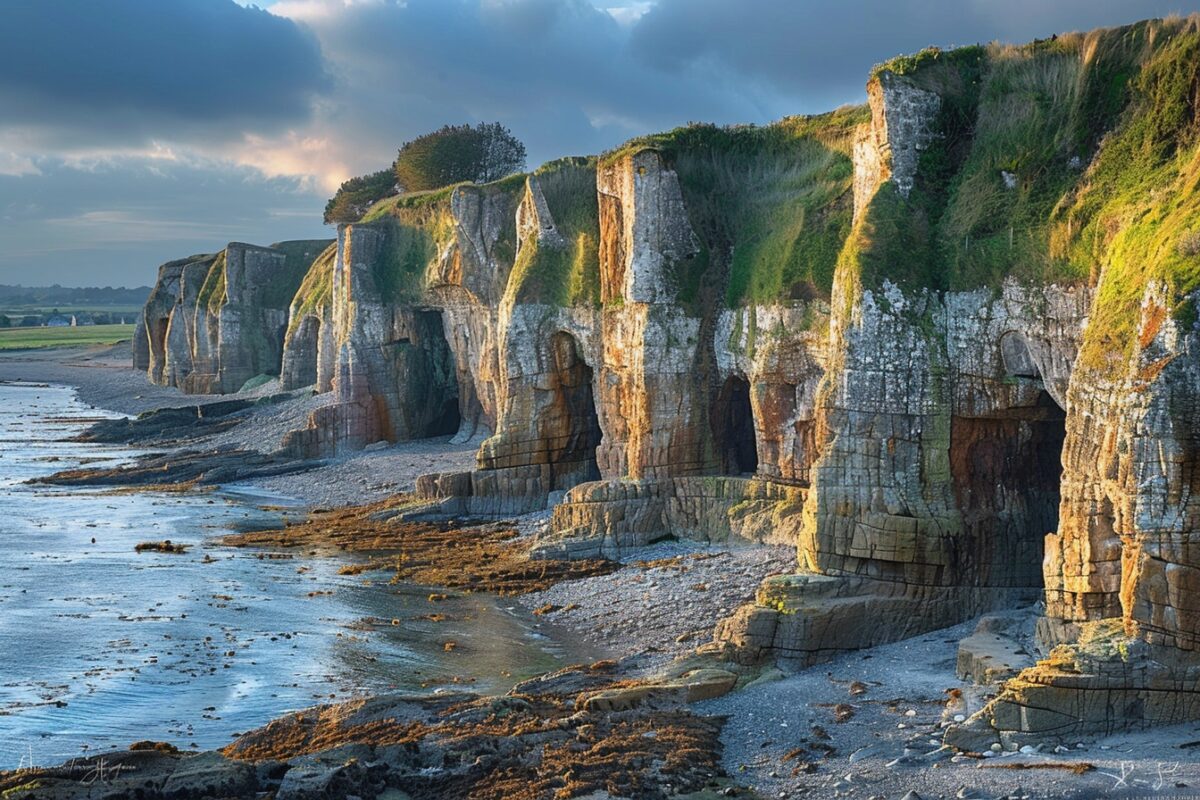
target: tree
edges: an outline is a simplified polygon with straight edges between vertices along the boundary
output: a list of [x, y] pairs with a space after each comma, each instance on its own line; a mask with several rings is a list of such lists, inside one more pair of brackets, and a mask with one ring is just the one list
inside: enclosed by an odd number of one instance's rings
[[499, 122], [470, 125], [447, 126], [406, 143], [401, 147], [394, 165], [395, 177], [404, 192], [424, 191], [466, 181], [481, 183], [491, 182], [524, 169], [526, 154], [524, 145]]
[[343, 182], [336, 193], [327, 203], [324, 214], [325, 224], [349, 223], [357, 222], [371, 205], [381, 199], [396, 194], [396, 179], [393, 170], [386, 169], [368, 175], [355, 177]]

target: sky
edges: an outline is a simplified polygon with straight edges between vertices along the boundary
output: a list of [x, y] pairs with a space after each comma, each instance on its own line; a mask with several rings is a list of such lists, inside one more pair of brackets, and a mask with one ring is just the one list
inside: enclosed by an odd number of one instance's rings
[[230, 241], [261, 243], [335, 235], [320, 219], [325, 201], [343, 179], [387, 167], [404, 141], [443, 125], [499, 120], [527, 145], [530, 167], [559, 156], [598, 153], [635, 136], [697, 121], [762, 124], [790, 114], [814, 113], [865, 100], [865, 77], [873, 64], [903, 52], [997, 40], [1011, 42], [1200, 9], [1198, 0], [574, 0], [194, 0], [5, 0], [0, 52], [0, 284], [133, 286], [153, 283], [156, 265], [187, 254], [216, 251]]

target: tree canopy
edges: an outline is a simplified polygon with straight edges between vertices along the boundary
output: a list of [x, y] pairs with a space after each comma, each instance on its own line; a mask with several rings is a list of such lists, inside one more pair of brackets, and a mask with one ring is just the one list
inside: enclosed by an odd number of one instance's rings
[[405, 143], [400, 149], [394, 165], [395, 178], [405, 192], [424, 191], [466, 181], [481, 183], [491, 182], [525, 169], [526, 148], [510, 131], [498, 122], [469, 125], [446, 126]]
[[380, 199], [396, 194], [396, 178], [392, 169], [386, 169], [368, 175], [355, 177], [343, 182], [336, 193], [327, 203], [324, 214], [325, 224], [350, 223], [358, 221], [368, 208]]

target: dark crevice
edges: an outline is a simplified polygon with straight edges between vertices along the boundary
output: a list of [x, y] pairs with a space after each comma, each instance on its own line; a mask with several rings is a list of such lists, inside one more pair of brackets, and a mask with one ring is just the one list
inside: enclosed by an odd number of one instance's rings
[[735, 375], [728, 378], [721, 387], [711, 412], [711, 422], [714, 445], [722, 474], [733, 475], [754, 474], [758, 467], [757, 447], [750, 393], [750, 385], [746, 379]]
[[1057, 530], [1060, 494], [1062, 448], [1065, 437], [1065, 413], [1043, 389], [1034, 406], [1010, 408], [988, 417], [952, 417], [950, 454], [953, 485], [964, 528], [957, 554], [957, 566], [964, 578], [975, 576], [981, 586], [1039, 587], [1043, 584], [1042, 564], [1045, 535]]
[[595, 452], [602, 438], [593, 392], [593, 370], [581, 357], [576, 339], [568, 333], [559, 332], [552, 337], [550, 350], [552, 371], [551, 380], [552, 403], [540, 418], [542, 436], [547, 445], [551, 491], [562, 490], [583, 482], [600, 479]]

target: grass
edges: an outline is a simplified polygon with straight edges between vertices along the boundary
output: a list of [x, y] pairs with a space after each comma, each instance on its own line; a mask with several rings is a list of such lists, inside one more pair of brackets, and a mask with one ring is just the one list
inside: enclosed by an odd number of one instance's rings
[[870, 74], [869, 79], [878, 79], [885, 71], [901, 76], [919, 76], [918, 81], [924, 81], [936, 75], [938, 69], [948, 67], [952, 70], [958, 70], [965, 64], [979, 60], [983, 54], [983, 49], [979, 44], [961, 47], [944, 49], [937, 47], [927, 47], [914, 54], [901, 54], [887, 61], [875, 65]]
[[786, 118], [769, 126], [718, 127], [711, 125], [694, 125], [638, 139], [603, 157], [604, 162], [646, 149], [659, 151], [667, 165], [677, 171], [692, 226], [703, 244], [700, 256], [674, 265], [681, 303], [695, 306], [703, 285], [725, 284], [724, 302], [730, 306], [829, 296], [838, 255], [850, 231], [852, 211], [851, 186], [853, 171], [850, 155], [855, 128], [870, 119], [866, 106], [851, 106], [824, 115]]
[[1133, 98], [1118, 127], [1109, 135], [1081, 185], [1055, 211], [1051, 245], [1054, 252], [1082, 271], [1099, 269], [1099, 290], [1080, 358], [1082, 364], [1107, 373], [1124, 367], [1139, 337], [1136, 330], [1145, 288], [1155, 281], [1166, 286], [1169, 308], [1163, 310], [1185, 325], [1196, 322], [1195, 301], [1188, 296], [1200, 288], [1200, 262], [1193, 246], [1200, 223], [1200, 132], [1194, 108], [1194, 88], [1200, 76], [1200, 18], [1147, 23], [1142, 35], [1143, 64], [1129, 80]]
[[327, 246], [311, 264], [295, 295], [291, 308], [288, 335], [306, 315], [319, 315], [322, 309], [332, 302], [332, 286], [333, 272], [336, 260], [337, 246], [335, 241]]
[[135, 326], [120, 324], [54, 328], [46, 327], [0, 329], [0, 350], [33, 349], [111, 344], [132, 338]]
[[936, 140], [922, 155], [913, 192], [906, 202], [885, 187], [876, 197], [842, 257], [854, 260], [863, 285], [876, 286], [886, 279], [916, 287], [956, 290], [998, 286], [1008, 276], [1029, 283], [1095, 283], [1104, 274], [1086, 351], [1120, 358], [1127, 354], [1146, 282], [1159, 279], [1171, 287], [1176, 316], [1194, 314], [1184, 296], [1200, 283], [1195, 257], [1189, 256], [1185, 240], [1200, 230], [1200, 209], [1195, 201], [1197, 172], [1192, 94], [1200, 61], [1198, 22], [1194, 18], [1147, 21], [1124, 27], [1063, 36], [1018, 47], [996, 45], [945, 52], [931, 50], [880, 66], [875, 75], [887, 69], [943, 96]]
[[509, 280], [507, 292], [516, 302], [539, 303], [563, 306], [582, 305], [598, 307], [600, 300], [599, 253], [599, 217], [596, 187], [596, 160], [591, 158], [569, 158], [547, 163], [533, 174], [540, 187], [555, 226], [566, 243], [562, 248], [540, 243], [534, 238], [525, 244], [515, 264]]
[[225, 300], [225, 279], [226, 251], [222, 250], [213, 260], [197, 298], [197, 308], [206, 308], [211, 312], [216, 313]]
[[[375, 261], [372, 266], [378, 287], [384, 299], [392, 302], [416, 300], [423, 288], [425, 270], [439, 253], [454, 240], [456, 223], [449, 207], [455, 191], [497, 193], [508, 194], [513, 200], [513, 212], [517, 193], [524, 185], [525, 175], [513, 175], [489, 184], [479, 185], [464, 183], [425, 192], [403, 194], [381, 200], [365, 213], [361, 223], [382, 226], [386, 232], [383, 257]], [[511, 259], [515, 249], [515, 225], [512, 212], [500, 215], [505, 227], [492, 252], [500, 260]]]

